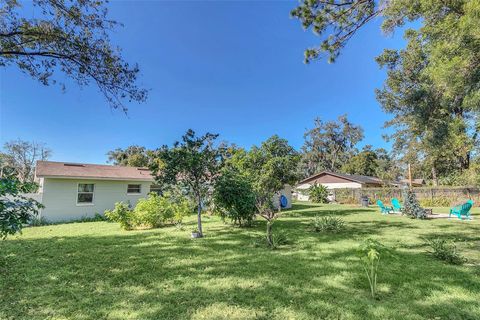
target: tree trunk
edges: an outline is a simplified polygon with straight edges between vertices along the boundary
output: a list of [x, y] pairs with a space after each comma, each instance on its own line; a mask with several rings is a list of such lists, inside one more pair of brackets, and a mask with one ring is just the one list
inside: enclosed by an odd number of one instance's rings
[[267, 241], [270, 246], [272, 245], [272, 226], [273, 222], [269, 220], [267, 220], [267, 224], [266, 235]]
[[203, 237], [202, 223], [201, 218], [201, 213], [202, 209], [201, 204], [201, 198], [199, 195], [198, 200], [198, 205], [197, 220], [198, 230], [201, 237]]

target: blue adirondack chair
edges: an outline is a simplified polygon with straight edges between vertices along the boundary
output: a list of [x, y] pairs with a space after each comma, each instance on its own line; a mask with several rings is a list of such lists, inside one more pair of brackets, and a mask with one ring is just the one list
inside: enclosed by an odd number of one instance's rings
[[395, 212], [401, 212], [402, 208], [402, 206], [397, 198], [393, 198], [391, 201], [393, 208]]
[[472, 218], [470, 214], [470, 210], [473, 206], [474, 202], [475, 201], [469, 200], [467, 202], [461, 205], [454, 207], [450, 209], [449, 218], [451, 215], [455, 215], [460, 219], [462, 219], [462, 215], [463, 216], [467, 219], [471, 220]]
[[377, 200], [377, 205], [380, 207], [382, 215], [383, 214], [388, 214], [394, 211], [392, 207], [385, 206], [381, 200]]

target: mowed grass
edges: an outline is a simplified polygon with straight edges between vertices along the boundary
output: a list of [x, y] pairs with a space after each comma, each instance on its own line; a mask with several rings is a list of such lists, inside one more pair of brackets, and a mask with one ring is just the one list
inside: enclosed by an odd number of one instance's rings
[[[480, 215], [476, 213], [473, 221], [439, 220], [420, 221], [398, 216], [383, 216], [376, 210], [334, 205], [296, 204], [293, 210], [286, 211], [273, 227], [288, 233], [291, 244], [274, 251], [252, 245], [254, 240], [264, 232], [265, 223], [258, 220], [253, 228], [241, 229], [223, 223], [216, 217], [204, 218], [205, 239], [189, 239], [189, 231], [194, 225], [194, 216], [186, 222], [185, 230], [170, 227], [152, 230], [122, 231], [117, 224], [105, 222], [80, 223], [28, 228], [22, 234], [0, 242], [0, 319], [463, 319], [480, 319]], [[359, 244], [366, 237], [372, 237], [395, 249], [394, 257], [382, 257], [379, 273], [379, 300], [371, 299], [367, 279], [355, 252]], [[434, 259], [429, 253], [424, 240], [436, 237], [456, 238], [459, 250], [469, 259], [464, 266], [453, 266]], [[321, 215], [333, 214], [343, 217], [347, 224], [346, 230], [338, 234], [318, 234], [310, 230], [309, 223], [316, 214]]]

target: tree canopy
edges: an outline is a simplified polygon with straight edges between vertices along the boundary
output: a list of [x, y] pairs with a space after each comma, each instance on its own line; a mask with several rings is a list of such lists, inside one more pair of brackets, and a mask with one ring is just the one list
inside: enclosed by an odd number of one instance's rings
[[116, 165], [125, 166], [144, 167], [148, 167], [149, 163], [149, 155], [148, 151], [144, 146], [133, 145], [126, 148], [127, 149], [118, 148], [107, 153], [108, 158], [108, 162], [110, 162]]
[[52, 152], [45, 144], [32, 141], [32, 142], [21, 140], [15, 140], [4, 143], [3, 152], [0, 152], [0, 177], [9, 176], [15, 176], [22, 183], [33, 182], [36, 163], [39, 159], [43, 161], [48, 159]]
[[33, 0], [32, 5], [37, 14], [30, 18], [19, 0], [3, 0], [0, 10], [0, 66], [14, 65], [24, 72], [45, 85], [56, 83], [58, 78], [57, 73], [62, 72], [80, 86], [85, 86], [94, 83], [112, 107], [127, 110], [126, 101], [144, 102], [147, 97], [147, 90], [140, 87], [136, 84], [139, 71], [138, 65], [131, 65], [123, 59], [119, 48], [112, 45], [110, 41], [109, 34], [119, 23], [109, 18], [105, 0], [84, 0], [80, 1], [60, 0]]
[[303, 154], [301, 166], [301, 171], [304, 176], [310, 176], [323, 170], [327, 170], [335, 172], [340, 170], [341, 166], [356, 152], [355, 146], [363, 139], [363, 129], [359, 126], [355, 125], [349, 121], [346, 115], [342, 115], [335, 121], [324, 122], [319, 118], [315, 119], [315, 124], [314, 128], [307, 130], [304, 135], [305, 142], [302, 148]]

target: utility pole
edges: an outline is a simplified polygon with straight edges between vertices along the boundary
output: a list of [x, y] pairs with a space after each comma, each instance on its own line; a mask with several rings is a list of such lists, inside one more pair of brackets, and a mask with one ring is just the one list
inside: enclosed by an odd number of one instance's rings
[[410, 188], [412, 188], [412, 178], [411, 169], [411, 165], [412, 164], [408, 163], [408, 168], [409, 184]]

